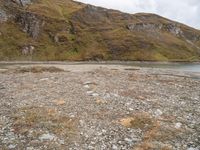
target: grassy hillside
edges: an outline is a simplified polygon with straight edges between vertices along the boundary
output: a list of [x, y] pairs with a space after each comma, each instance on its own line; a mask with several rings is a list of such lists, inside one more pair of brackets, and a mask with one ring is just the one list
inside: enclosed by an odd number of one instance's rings
[[[12, 16], [6, 21], [0, 23], [0, 60], [114, 60], [148, 60], [171, 61], [196, 61], [200, 60], [200, 31], [156, 15], [152, 14], [136, 14], [132, 15], [113, 10], [109, 10], [68, 0], [36, 0], [31, 4], [22, 7], [19, 4], [7, 1], [0, 0], [1, 6], [0, 10], [5, 11], [8, 16]], [[29, 49], [33, 46], [33, 50]]]

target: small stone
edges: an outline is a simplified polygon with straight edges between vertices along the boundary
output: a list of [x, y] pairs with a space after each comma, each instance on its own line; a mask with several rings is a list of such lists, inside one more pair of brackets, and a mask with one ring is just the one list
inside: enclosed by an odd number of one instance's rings
[[115, 145], [113, 145], [112, 148], [113, 150], [117, 150], [119, 148]]
[[27, 147], [26, 150], [34, 150], [34, 148], [32, 147]]
[[129, 111], [133, 111], [134, 109], [133, 108], [129, 108]]
[[13, 149], [17, 146], [12, 144], [11, 144], [7, 147], [10, 149]]
[[88, 85], [84, 85], [84, 88], [88, 88], [87, 89], [91, 87]]
[[92, 96], [95, 97], [99, 96], [99, 94], [97, 93], [93, 93]]
[[196, 148], [191, 147], [186, 150], [199, 150]]
[[65, 141], [60, 139], [58, 140], [59, 144], [64, 145], [65, 143]]
[[85, 122], [82, 120], [79, 121], [79, 122], [81, 126], [83, 126]]
[[57, 138], [56, 137], [56, 136], [52, 134], [47, 133], [49, 134], [44, 134], [39, 137], [40, 140], [43, 141], [51, 141]]
[[61, 100], [56, 100], [53, 102], [57, 105], [64, 105], [66, 102], [64, 100], [60, 99]]
[[132, 139], [126, 138], [123, 140], [130, 144], [132, 143]]
[[87, 94], [90, 96], [96, 97], [100, 95], [98, 93], [94, 93], [94, 91], [87, 91]]
[[98, 104], [106, 104], [108, 102], [106, 101], [101, 99], [97, 99], [96, 102]]
[[44, 78], [40, 79], [40, 81], [46, 81], [50, 79], [48, 78]]
[[145, 100], [145, 97], [141, 96], [137, 96], [137, 99], [141, 100]]
[[177, 129], [181, 128], [182, 124], [180, 123], [176, 123], [175, 126], [176, 130]]
[[88, 96], [89, 95], [91, 95], [95, 92], [91, 91], [87, 91]]
[[160, 116], [164, 113], [159, 109], [158, 108], [155, 112], [155, 116], [159, 117]]
[[91, 150], [96, 149], [92, 146], [88, 146], [88, 149]]
[[91, 84], [93, 83], [91, 81], [87, 81], [82, 84], [86, 85]]

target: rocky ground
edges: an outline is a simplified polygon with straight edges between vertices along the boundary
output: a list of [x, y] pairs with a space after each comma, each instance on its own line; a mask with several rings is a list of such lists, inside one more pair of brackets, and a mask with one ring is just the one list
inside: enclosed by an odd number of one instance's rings
[[2, 69], [0, 72], [0, 150], [12, 149], [21, 150], [42, 150], [46, 149], [65, 150], [125, 150], [200, 150], [200, 74], [157, 69], [140, 68], [114, 65], [56, 65], [53, 68], [48, 65], [42, 66], [24, 66], [27, 68], [21, 68], [14, 66]]

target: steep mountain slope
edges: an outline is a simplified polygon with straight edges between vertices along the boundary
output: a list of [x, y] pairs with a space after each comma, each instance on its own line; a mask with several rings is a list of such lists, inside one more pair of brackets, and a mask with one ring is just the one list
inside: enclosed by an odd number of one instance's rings
[[128, 14], [113, 10], [106, 9], [68, 0], [0, 0], [0, 60], [114, 60], [150, 60], [173, 61], [196, 61], [200, 60], [200, 31], [179, 23], [167, 19], [154, 14]]

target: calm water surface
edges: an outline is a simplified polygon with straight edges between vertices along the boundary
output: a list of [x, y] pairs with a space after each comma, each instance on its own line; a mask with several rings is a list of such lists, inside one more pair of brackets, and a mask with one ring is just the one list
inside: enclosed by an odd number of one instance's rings
[[148, 63], [144, 62], [146, 63], [130, 63], [130, 65], [135, 66], [143, 67], [154, 68], [169, 69], [174, 69], [179, 71], [180, 69], [180, 71], [195, 72], [200, 72], [200, 63]]

